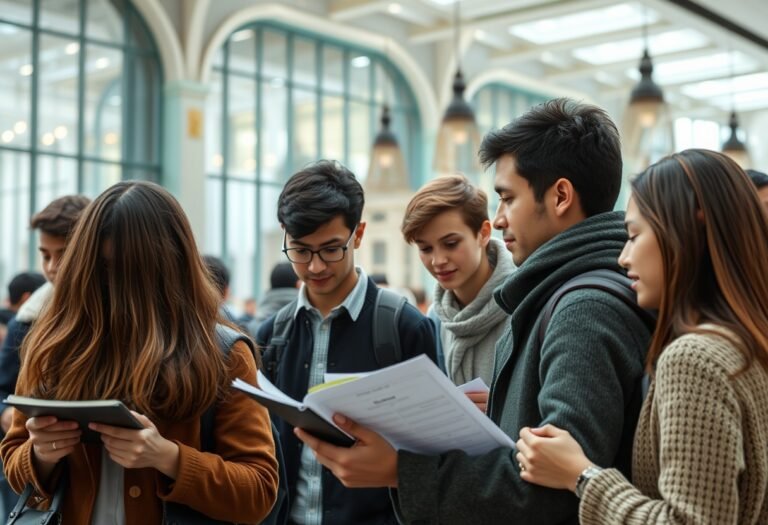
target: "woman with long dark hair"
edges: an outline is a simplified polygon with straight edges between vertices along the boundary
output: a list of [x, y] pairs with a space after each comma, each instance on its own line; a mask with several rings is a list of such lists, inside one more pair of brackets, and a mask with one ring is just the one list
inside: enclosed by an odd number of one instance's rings
[[[215, 334], [220, 300], [203, 266], [187, 218], [175, 198], [154, 183], [121, 182], [104, 191], [82, 214], [64, 256], [52, 301], [24, 342], [17, 394], [57, 400], [119, 399], [133, 409], [144, 430], [132, 430], [91, 423], [90, 427], [101, 435], [101, 444], [83, 443], [76, 423], [49, 417], [26, 418], [18, 411], [0, 449], [8, 481], [17, 492], [31, 481], [40, 497], [49, 499], [61, 463], [66, 462], [68, 480], [62, 511], [64, 523], [85, 524], [162, 523], [165, 502], [180, 504], [209, 517], [225, 521], [257, 523], [270, 511], [277, 491], [277, 467], [268, 414], [263, 408], [228, 388], [233, 377], [256, 382], [256, 362], [247, 345], [238, 341], [226, 356], [218, 347]], [[213, 451], [201, 452], [201, 415], [210, 407], [215, 407]]]
[[640, 306], [658, 309], [658, 323], [647, 357], [651, 382], [635, 435], [632, 484], [616, 470], [594, 467], [574, 438], [551, 425], [521, 431], [517, 455], [523, 480], [551, 487], [574, 490], [581, 499], [579, 520], [584, 524], [627, 523], [768, 524], [768, 224], [754, 187], [743, 171], [725, 155], [707, 150], [688, 150], [657, 162], [634, 180], [626, 217], [629, 239], [619, 260], [633, 280]]

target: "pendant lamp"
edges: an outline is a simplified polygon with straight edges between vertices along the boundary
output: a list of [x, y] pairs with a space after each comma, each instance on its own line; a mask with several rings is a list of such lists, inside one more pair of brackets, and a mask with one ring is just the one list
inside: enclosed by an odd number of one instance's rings
[[731, 86], [731, 111], [729, 120], [730, 134], [729, 138], [723, 143], [722, 152], [733, 160], [744, 169], [749, 168], [751, 163], [747, 149], [745, 144], [739, 139], [738, 134], [739, 121], [735, 109], [733, 80], [734, 76], [733, 59], [733, 54], [731, 53], [729, 59], [730, 69], [729, 78]]
[[649, 51], [647, 28], [647, 16], [644, 16], [643, 27], [643, 36], [644, 50], [639, 66], [641, 79], [631, 92], [629, 107], [629, 118], [635, 120], [645, 130], [654, 126], [663, 110], [664, 100], [662, 89], [652, 78], [653, 64]]
[[460, 13], [459, 8], [460, 2], [457, 0], [454, 5], [454, 39], [457, 68], [453, 83], [453, 97], [444, 114], [438, 133], [434, 162], [434, 169], [439, 174], [451, 174], [459, 172], [466, 174], [474, 174], [480, 172], [478, 153], [480, 142], [480, 135], [474, 112], [463, 96], [466, 86], [460, 64], [459, 36], [460, 32]]
[[744, 169], [750, 168], [750, 158], [745, 144], [738, 137], [737, 133], [739, 124], [737, 115], [735, 111], [732, 111], [729, 118], [730, 135], [722, 147], [722, 152], [731, 158]]
[[381, 191], [389, 192], [399, 190], [409, 190], [408, 176], [403, 156], [396, 137], [390, 128], [391, 120], [389, 106], [385, 103], [382, 108], [381, 121], [381, 128], [374, 140], [366, 185], [366, 190]]

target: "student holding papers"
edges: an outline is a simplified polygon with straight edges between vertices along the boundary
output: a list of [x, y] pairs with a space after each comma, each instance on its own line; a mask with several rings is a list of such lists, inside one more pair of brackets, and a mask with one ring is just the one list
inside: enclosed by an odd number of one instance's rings
[[[260, 326], [256, 341], [264, 348], [263, 359], [268, 378], [282, 391], [297, 400], [303, 400], [309, 388], [323, 382], [325, 372], [350, 373], [371, 371], [423, 354], [435, 360], [435, 342], [433, 324], [413, 306], [402, 301], [397, 315], [386, 317], [381, 299], [383, 294], [361, 268], [355, 266], [355, 252], [362, 244], [366, 223], [361, 221], [364, 202], [363, 188], [349, 170], [337, 162], [319, 161], [304, 168], [288, 180], [277, 201], [278, 220], [284, 230], [282, 250], [302, 282], [297, 300], [284, 307]], [[303, 446], [293, 433], [294, 426], [282, 418], [274, 418], [280, 432], [290, 492], [290, 521], [300, 525], [325, 525], [346, 524], [367, 525], [396, 524], [396, 519], [390, 503], [388, 491], [383, 489], [349, 490], [317, 462], [309, 449]], [[377, 327], [383, 331], [398, 336], [381, 353], [373, 335]]]
[[[496, 300], [511, 317], [509, 326], [497, 345], [494, 374], [487, 415], [509, 436], [516, 439], [523, 427], [553, 423], [577, 436], [589, 457], [600, 464], [618, 466], [628, 472], [633, 432], [639, 410], [644, 357], [651, 332], [635, 308], [610, 292], [590, 287], [564, 294], [548, 322], [542, 343], [537, 340], [541, 309], [555, 290], [572, 278], [597, 268], [620, 273], [618, 258], [626, 238], [622, 212], [612, 212], [621, 185], [622, 169], [618, 131], [605, 112], [598, 108], [559, 98], [537, 106], [507, 126], [485, 137], [480, 154], [486, 164], [496, 163], [495, 186], [501, 202], [494, 220], [518, 268], [495, 293]], [[571, 492], [538, 487], [521, 479], [515, 448], [505, 446], [473, 456], [458, 450], [433, 455], [394, 449], [383, 437], [348, 418], [336, 416], [337, 425], [359, 440], [352, 449], [335, 447], [297, 429], [297, 435], [315, 451], [317, 458], [349, 487], [385, 486], [394, 488], [393, 501], [401, 522], [446, 525], [521, 523], [541, 525], [577, 523], [578, 501]]]
[[[427, 183], [413, 197], [406, 208], [401, 229], [406, 242], [416, 244], [423, 265], [437, 281], [434, 300], [427, 315], [437, 320], [439, 344], [443, 354], [448, 377], [458, 385], [479, 377], [489, 384], [492, 380], [496, 341], [501, 337], [508, 323], [508, 314], [494, 301], [493, 292], [515, 270], [510, 255], [500, 240], [491, 238], [492, 227], [488, 215], [487, 195], [462, 175], [441, 176]], [[487, 392], [467, 392], [484, 413], [487, 405]]]

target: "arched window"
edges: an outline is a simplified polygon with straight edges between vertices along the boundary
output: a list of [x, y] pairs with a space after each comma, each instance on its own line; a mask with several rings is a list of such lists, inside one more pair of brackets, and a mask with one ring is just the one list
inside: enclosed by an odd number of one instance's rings
[[[485, 134], [492, 130], [501, 128], [534, 106], [552, 98], [548, 96], [528, 91], [502, 83], [489, 83], [478, 89], [472, 97], [472, 101], [481, 135]], [[489, 214], [492, 218], [498, 206], [498, 195], [493, 191], [492, 170], [487, 170], [481, 174], [478, 183], [488, 195]]]
[[548, 100], [552, 97], [535, 93], [504, 84], [496, 83], [483, 85], [472, 97], [472, 104], [475, 109], [479, 128], [482, 135], [493, 129], [498, 129], [509, 123], [533, 106]]
[[308, 163], [322, 158], [340, 160], [363, 182], [367, 174], [371, 145], [378, 130], [381, 105], [388, 100], [392, 109], [392, 125], [401, 146], [413, 180], [420, 181], [420, 124], [414, 96], [402, 76], [383, 55], [271, 22], [255, 22], [242, 27], [230, 35], [215, 58], [208, 97], [206, 134], [207, 210], [206, 251], [220, 256], [229, 266], [233, 277], [230, 289], [241, 299], [257, 295], [268, 286], [268, 277], [273, 264], [283, 260], [280, 250], [281, 233], [276, 217], [276, 201], [287, 178]]
[[140, 179], [160, 181], [160, 136], [162, 72], [158, 53], [149, 32], [133, 6], [127, 0], [87, 0], [53, 1], [31, 0], [5, 2], [0, 12], [0, 91], [0, 279], [3, 286], [15, 273], [36, 265], [36, 241], [28, 227], [30, 216], [61, 195], [79, 193], [93, 197], [110, 185], [122, 179]]

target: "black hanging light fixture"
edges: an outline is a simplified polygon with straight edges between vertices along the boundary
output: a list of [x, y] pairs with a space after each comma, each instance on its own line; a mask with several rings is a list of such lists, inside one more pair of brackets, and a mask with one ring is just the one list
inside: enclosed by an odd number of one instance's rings
[[[403, 155], [398, 143], [396, 136], [390, 127], [391, 121], [389, 102], [390, 94], [388, 79], [384, 79], [384, 102], [380, 119], [381, 127], [374, 140], [371, 153], [368, 174], [366, 181], [366, 189], [370, 191], [385, 191], [408, 190], [410, 185]], [[388, 49], [385, 44], [385, 57], [388, 58]]]
[[389, 106], [385, 103], [382, 108], [381, 119], [381, 127], [374, 140], [366, 185], [366, 190], [381, 191], [409, 190], [408, 177], [403, 156], [396, 137], [390, 127], [391, 120]]
[[640, 127], [646, 129], [654, 126], [663, 110], [664, 104], [664, 98], [662, 89], [653, 79], [653, 63], [649, 51], [647, 24], [647, 16], [645, 12], [642, 29], [644, 50], [639, 66], [641, 76], [640, 80], [631, 93], [629, 105], [629, 118], [635, 120]]
[[461, 30], [460, 25], [460, 1], [456, 0], [454, 4], [454, 43], [457, 68], [453, 83], [453, 97], [444, 114], [438, 133], [434, 162], [434, 170], [440, 174], [450, 174], [458, 172], [471, 174], [480, 172], [479, 160], [477, 154], [480, 142], [480, 135], [474, 112], [463, 96], [466, 86], [461, 69], [460, 60], [459, 38]]
[[722, 152], [731, 158], [744, 169], [750, 168], [750, 157], [745, 143], [739, 139], [738, 134], [739, 122], [737, 114], [735, 110], [734, 91], [733, 84], [734, 80], [733, 53], [731, 52], [729, 58], [729, 64], [730, 70], [729, 74], [731, 106], [731, 111], [728, 124], [730, 129], [730, 137], [723, 143]]

